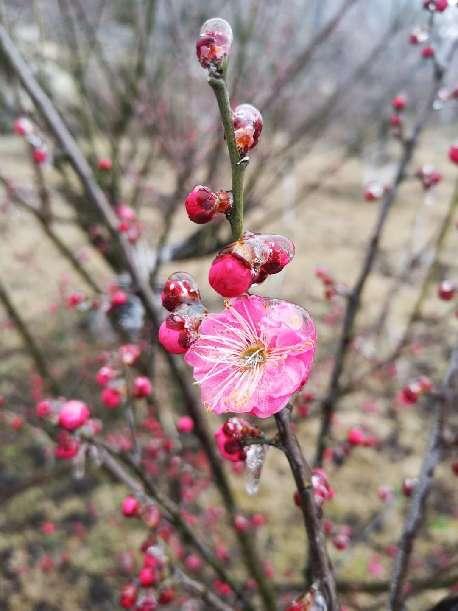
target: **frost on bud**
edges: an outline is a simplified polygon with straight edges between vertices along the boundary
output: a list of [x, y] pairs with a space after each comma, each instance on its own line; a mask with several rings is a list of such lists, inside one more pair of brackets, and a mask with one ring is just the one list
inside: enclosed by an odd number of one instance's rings
[[206, 21], [201, 28], [199, 37], [196, 43], [196, 52], [198, 60], [202, 67], [207, 69], [213, 67], [220, 70], [224, 61], [230, 52], [233, 38], [232, 29], [228, 22], [220, 18], [213, 18]]
[[262, 444], [251, 444], [246, 450], [246, 477], [245, 488], [248, 494], [252, 496], [258, 492], [261, 475], [266, 455], [266, 446]]
[[410, 44], [415, 45], [423, 44], [423, 43], [427, 41], [429, 36], [427, 31], [423, 29], [418, 27], [419, 28], [416, 28], [411, 32], [409, 36], [409, 40]]
[[198, 224], [204, 224], [212, 220], [217, 213], [229, 214], [232, 206], [232, 194], [226, 191], [212, 192], [207, 186], [197, 185], [187, 196], [185, 200], [185, 207], [190, 220]]
[[437, 292], [439, 299], [446, 301], [450, 301], [454, 299], [457, 289], [456, 285], [454, 283], [447, 280], [444, 280], [439, 284]]
[[263, 127], [263, 120], [260, 111], [252, 105], [246, 103], [237, 106], [233, 112], [232, 118], [237, 148], [241, 154], [245, 154], [250, 150], [256, 146]]
[[424, 165], [416, 171], [416, 176], [421, 182], [422, 186], [425, 191], [430, 189], [440, 183], [442, 179], [442, 174], [438, 171], [431, 165]]
[[181, 306], [167, 317], [160, 326], [158, 336], [159, 341], [165, 350], [173, 354], [184, 354], [192, 343], [196, 339], [201, 322], [206, 313], [205, 307], [200, 302]]
[[364, 189], [364, 197], [365, 201], [370, 202], [379, 200], [383, 197], [384, 193], [384, 187], [381, 183], [373, 181], [367, 184]]
[[315, 468], [312, 472], [312, 476], [311, 480], [313, 489], [313, 493], [316, 504], [320, 506], [325, 502], [334, 498], [335, 494], [334, 490], [331, 486], [329, 482], [328, 478], [324, 470], [320, 468]]
[[32, 121], [26, 117], [19, 117], [14, 121], [13, 128], [14, 131], [17, 135], [26, 137], [33, 133], [34, 127]]
[[294, 255], [294, 244], [288, 239], [279, 235], [257, 234], [246, 232], [240, 240], [229, 245], [218, 254], [211, 266], [209, 274], [209, 282], [213, 289], [224, 297], [236, 297], [246, 292], [253, 283], [261, 283], [271, 274], [279, 273], [292, 259]]
[[328, 609], [325, 599], [321, 593], [317, 584], [313, 584], [309, 592], [303, 596], [294, 600], [286, 607], [285, 611], [327, 611]]
[[431, 12], [444, 12], [449, 6], [449, 0], [424, 0], [423, 5], [424, 9], [428, 10]]
[[187, 303], [191, 303], [200, 302], [201, 298], [197, 284], [193, 276], [185, 272], [175, 272], [169, 276], [164, 286], [161, 297], [163, 307], [172, 312], [178, 307]]
[[222, 457], [232, 462], [236, 462], [245, 461], [247, 456], [246, 451], [242, 443], [243, 439], [250, 437], [258, 437], [260, 433], [259, 429], [250, 425], [247, 421], [241, 418], [234, 417], [227, 420], [215, 433], [215, 439], [217, 447]]

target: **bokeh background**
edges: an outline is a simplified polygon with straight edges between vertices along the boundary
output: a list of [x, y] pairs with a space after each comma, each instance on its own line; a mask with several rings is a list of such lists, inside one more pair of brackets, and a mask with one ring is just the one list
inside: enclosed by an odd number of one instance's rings
[[[324, 394], [345, 304], [342, 297], [326, 299], [315, 268], [327, 267], [343, 291], [354, 283], [381, 203], [364, 198], [368, 183], [391, 184], [403, 148], [390, 126], [391, 98], [407, 94], [408, 106], [403, 114], [407, 133], [426, 103], [432, 82], [432, 63], [421, 56], [422, 45], [409, 44], [411, 32], [429, 25], [420, 0], [230, 0], [2, 0], [0, 18], [79, 143], [113, 205], [123, 202], [135, 209], [142, 224], [143, 241], [137, 260], [150, 274], [156, 297], [167, 275], [178, 269], [195, 274], [209, 310], [220, 308], [221, 300], [207, 285], [207, 270], [216, 250], [230, 239], [226, 223], [198, 227], [188, 222], [183, 205], [185, 194], [199, 182], [220, 189], [229, 188], [229, 166], [214, 98], [194, 54], [195, 39], [204, 20], [217, 14], [231, 22], [235, 37], [227, 79], [233, 103], [251, 102], [263, 112], [264, 132], [247, 170], [247, 229], [285, 234], [296, 243], [296, 257], [283, 273], [268, 280], [257, 293], [290, 299], [308, 309], [317, 321], [320, 339], [317, 367], [306, 390], [318, 397]], [[392, 371], [365, 378], [341, 400], [335, 423], [335, 444], [338, 448], [352, 425], [365, 426], [382, 441], [377, 449], [357, 448], [342, 465], [332, 461], [326, 469], [337, 494], [325, 512], [330, 521], [352, 528], [352, 544], [344, 552], [330, 548], [340, 580], [382, 582], [390, 578], [392, 547], [398, 539], [407, 503], [401, 492], [402, 479], [417, 475], [431, 419], [427, 400], [407, 409], [396, 398], [403, 385], [422, 374], [440, 383], [458, 329], [451, 302], [438, 301], [436, 287], [443, 279], [457, 279], [456, 169], [446, 155], [457, 134], [458, 104], [449, 94], [458, 87], [458, 62], [454, 58], [384, 229], [380, 253], [366, 290], [347, 376], [366, 372], [368, 364], [388, 357], [408, 330], [410, 341]], [[0, 609], [42, 611], [114, 608], [130, 559], [144, 535], [141, 524], [125, 524], [118, 510], [124, 491], [90, 465], [73, 474], [70, 465], [57, 463], [34, 421], [34, 403], [50, 392], [47, 381], [32, 359], [10, 310], [0, 310]], [[107, 353], [120, 343], [107, 317], [98, 310], [68, 308], [68, 295], [78, 290], [92, 298], [94, 292], [36, 216], [45, 197], [52, 211], [51, 230], [104, 290], [115, 280], [125, 282], [123, 266], [62, 153], [0, 53], [0, 283], [65, 395], [86, 400], [115, 436], [125, 425], [101, 406], [93, 375]], [[268, 456], [258, 496], [249, 498], [244, 491], [243, 474], [230, 473], [243, 511], [266, 514], [267, 525], [256, 534], [277, 583], [299, 583], [303, 546], [300, 514], [292, 502], [293, 486], [286, 462], [272, 450]], [[440, 466], [412, 567], [412, 575], [450, 577], [457, 562], [457, 482], [448, 459]], [[128, 338], [146, 337], [148, 363], [154, 386], [154, 401], [140, 413], [153, 410], [176, 443], [175, 421], [183, 409], [155, 340], [141, 329], [141, 307], [136, 301], [116, 324]], [[30, 161], [30, 149], [12, 131], [13, 120], [24, 113], [37, 123], [50, 157], [39, 170]], [[452, 5], [437, 21], [429, 42], [437, 47], [442, 62], [458, 32], [458, 10]], [[306, 452], [312, 456], [320, 412], [314, 401], [298, 400], [309, 404], [297, 426]], [[387, 590], [344, 595], [348, 609], [382, 609]], [[413, 593], [411, 609], [426, 609], [448, 591], [438, 587]], [[415, 173], [423, 165], [434, 166], [443, 177], [434, 189], [424, 190]], [[210, 486], [198, 496], [201, 511], [219, 502]], [[376, 492], [383, 483], [394, 490], [393, 500], [383, 506]], [[113, 160], [111, 172], [96, 170], [101, 157]], [[209, 426], [214, 431], [220, 420], [209, 414]], [[449, 227], [439, 244], [436, 237], [444, 226]]]

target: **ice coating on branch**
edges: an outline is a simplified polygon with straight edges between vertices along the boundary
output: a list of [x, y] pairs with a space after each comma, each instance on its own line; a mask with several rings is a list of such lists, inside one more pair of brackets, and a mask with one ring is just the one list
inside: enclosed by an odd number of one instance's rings
[[248, 494], [252, 496], [258, 492], [262, 470], [265, 461], [266, 453], [266, 446], [261, 444], [251, 444], [246, 450], [246, 477], [245, 488]]
[[233, 299], [223, 312], [207, 315], [201, 323], [198, 337], [186, 353], [185, 360], [193, 368], [194, 378], [200, 386], [203, 404], [208, 409], [217, 413], [249, 413], [262, 418], [269, 417], [283, 408], [294, 393], [301, 389], [307, 380], [311, 370], [316, 346], [316, 332], [314, 323], [308, 313], [300, 307], [288, 302], [253, 295]]

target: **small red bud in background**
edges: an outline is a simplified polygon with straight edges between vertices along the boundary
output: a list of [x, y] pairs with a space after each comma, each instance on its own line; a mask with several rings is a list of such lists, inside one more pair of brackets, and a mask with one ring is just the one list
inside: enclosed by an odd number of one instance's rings
[[133, 396], [136, 398], [146, 398], [151, 394], [152, 390], [152, 385], [148, 377], [143, 376], [139, 376], [134, 379], [133, 385]]
[[140, 504], [138, 500], [133, 496], [129, 495], [124, 498], [121, 504], [121, 510], [123, 515], [128, 518], [132, 517], [136, 517], [139, 513], [140, 508]]
[[224, 297], [235, 297], [243, 294], [250, 288], [253, 279], [251, 270], [246, 263], [234, 255], [229, 253], [217, 256], [211, 265], [209, 272], [209, 283], [215, 291]]
[[96, 381], [99, 386], [103, 386], [107, 385], [110, 381], [116, 377], [117, 373], [111, 366], [104, 366], [99, 369], [96, 375]]
[[111, 170], [113, 165], [111, 159], [107, 158], [100, 158], [97, 164], [97, 168], [102, 171], [106, 172]]
[[118, 388], [114, 387], [110, 387], [106, 386], [101, 392], [100, 398], [102, 403], [106, 408], [111, 409], [115, 409], [119, 407], [122, 402], [122, 393]]
[[404, 110], [407, 106], [407, 98], [405, 95], [401, 94], [394, 97], [391, 103], [392, 106], [395, 111], [400, 112]]
[[402, 487], [402, 491], [404, 495], [404, 496], [409, 497], [412, 495], [418, 482], [417, 478], [406, 478], [403, 480]]
[[429, 45], [426, 45], [422, 50], [421, 54], [424, 59], [430, 59], [434, 57], [435, 55], [435, 51], [433, 47]]
[[16, 134], [20, 136], [28, 136], [34, 131], [34, 126], [32, 122], [26, 117], [20, 117], [16, 119], [13, 125], [13, 129]]
[[455, 164], [458, 164], [458, 144], [454, 144], [449, 148], [449, 152], [448, 155], [451, 162]]
[[42, 147], [35, 147], [32, 154], [33, 159], [36, 165], [41, 165], [45, 163], [47, 161], [48, 157], [48, 153], [46, 149]]
[[454, 299], [456, 292], [456, 285], [449, 281], [445, 280], [440, 283], [438, 289], [437, 294], [439, 298], [444, 301], [450, 301]]
[[81, 401], [75, 400], [72, 400], [65, 402], [60, 410], [58, 420], [58, 425], [63, 428], [69, 431], [73, 431], [84, 425], [90, 419], [90, 411], [86, 404]]
[[194, 427], [194, 422], [192, 418], [188, 416], [183, 416], [178, 419], [178, 420], [176, 424], [176, 427], [179, 433], [190, 433], [193, 431]]
[[120, 595], [119, 602], [120, 606], [124, 609], [129, 609], [133, 608], [136, 602], [138, 594], [136, 586], [133, 584], [127, 584], [122, 590]]

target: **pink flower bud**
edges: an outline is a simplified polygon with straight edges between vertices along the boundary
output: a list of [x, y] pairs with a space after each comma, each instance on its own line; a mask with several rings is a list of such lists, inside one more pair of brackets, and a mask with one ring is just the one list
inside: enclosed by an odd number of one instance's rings
[[175, 354], [184, 354], [187, 349], [187, 342], [188, 334], [184, 327], [184, 322], [178, 323], [175, 320], [169, 316], [160, 326], [158, 336], [159, 341], [166, 351]]
[[347, 434], [347, 440], [350, 445], [355, 446], [361, 446], [365, 444], [366, 435], [363, 430], [358, 427], [352, 427]]
[[195, 302], [199, 302], [201, 298], [197, 283], [191, 275], [185, 272], [174, 272], [167, 280], [165, 284], [161, 295], [162, 305], [168, 310], [173, 312], [177, 307], [183, 304]]
[[26, 117], [20, 117], [16, 119], [13, 125], [13, 129], [16, 134], [20, 136], [29, 136], [33, 132], [34, 126], [32, 122]]
[[213, 66], [218, 69], [222, 66], [223, 62], [229, 54], [231, 48], [233, 36], [231, 27], [228, 22], [220, 18], [213, 18], [206, 21], [201, 28], [199, 37], [196, 43], [196, 52], [198, 60], [203, 68], [209, 68]]
[[127, 344], [120, 347], [119, 352], [121, 360], [123, 364], [128, 366], [132, 366], [139, 357], [141, 353], [140, 348], [135, 344]]
[[146, 398], [151, 394], [152, 390], [152, 385], [148, 377], [143, 376], [139, 376], [135, 378], [133, 385], [133, 396], [136, 398]]
[[52, 412], [52, 405], [50, 401], [46, 400], [42, 400], [37, 403], [35, 407], [35, 411], [36, 415], [40, 418], [44, 418], [51, 414]]
[[75, 400], [71, 400], [64, 403], [59, 413], [58, 422], [59, 426], [69, 431], [73, 431], [82, 426], [87, 422], [90, 417], [90, 411], [86, 404], [81, 401]]
[[381, 199], [384, 193], [384, 189], [383, 185], [374, 181], [369, 183], [365, 186], [364, 193], [364, 197], [365, 201], [369, 202], [376, 201]]
[[48, 153], [46, 149], [44, 147], [40, 146], [41, 147], [35, 147], [33, 150], [32, 156], [34, 161], [36, 165], [41, 165], [45, 163], [47, 161], [48, 157]]
[[395, 111], [400, 112], [404, 110], [407, 106], [407, 98], [404, 94], [400, 94], [396, 96], [392, 100], [391, 104], [393, 108]]
[[424, 0], [423, 5], [424, 8], [432, 12], [443, 12], [449, 7], [449, 3], [448, 0]]
[[104, 366], [99, 369], [96, 375], [96, 381], [99, 386], [105, 386], [112, 380], [116, 377], [117, 373], [111, 366]]
[[140, 504], [138, 500], [133, 496], [129, 495], [124, 498], [121, 504], [121, 508], [122, 514], [126, 517], [134, 517], [138, 515], [140, 508]]
[[121, 405], [122, 401], [122, 394], [120, 390], [116, 387], [112, 387], [106, 386], [102, 391], [100, 397], [103, 404], [106, 408], [111, 409], [116, 409]]
[[207, 187], [198, 185], [188, 194], [185, 200], [185, 205], [186, 211], [190, 220], [198, 224], [204, 224], [212, 220], [216, 212], [216, 195]]
[[119, 602], [120, 606], [124, 609], [129, 609], [133, 608], [136, 602], [138, 594], [137, 587], [133, 584], [127, 584], [122, 590], [120, 595]]
[[140, 571], [138, 577], [139, 582], [142, 587], [149, 587], [153, 585], [158, 582], [158, 577], [157, 573], [153, 568], [149, 567], [143, 567]]
[[451, 162], [455, 164], [458, 164], [458, 144], [454, 144], [449, 148], [449, 152], [448, 155]]
[[249, 104], [241, 104], [234, 109], [233, 114], [233, 124], [237, 148], [241, 154], [245, 154], [250, 150], [256, 146], [263, 127], [263, 122], [261, 114], [257, 108]]
[[55, 450], [55, 456], [57, 459], [68, 460], [74, 458], [78, 453], [80, 446], [79, 441], [76, 439], [66, 431], [61, 431], [58, 436], [57, 443]]
[[440, 284], [438, 288], [438, 292], [437, 293], [440, 300], [446, 301], [450, 301], [454, 299], [456, 292], [456, 285], [448, 280], [443, 280]]
[[100, 158], [97, 164], [97, 168], [102, 171], [106, 172], [111, 170], [113, 165], [111, 159], [107, 158]]
[[433, 47], [429, 45], [426, 45], [422, 50], [421, 54], [424, 59], [430, 59], [434, 57], [435, 53], [435, 51]]
[[240, 259], [229, 253], [227, 254], [219, 255], [213, 262], [210, 268], [209, 275], [209, 283], [215, 291], [224, 297], [235, 297], [243, 294], [250, 288], [253, 279], [252, 272], [248, 266]]
[[178, 432], [183, 433], [190, 433], [193, 431], [194, 427], [194, 421], [191, 417], [187, 416], [183, 416], [178, 419], [176, 426]]
[[406, 478], [403, 480], [402, 487], [402, 491], [404, 495], [404, 496], [409, 497], [412, 495], [418, 482], [417, 478]]

